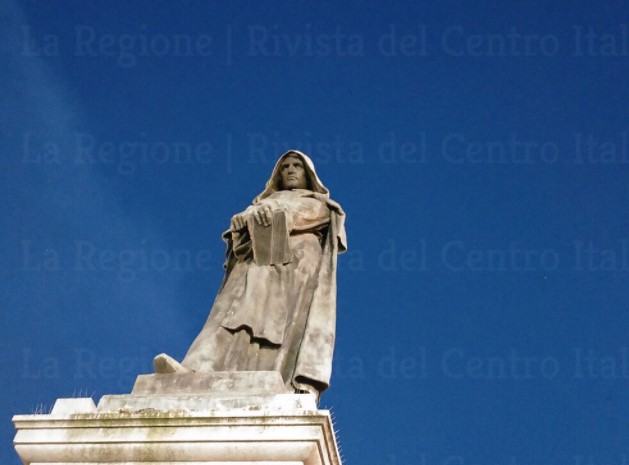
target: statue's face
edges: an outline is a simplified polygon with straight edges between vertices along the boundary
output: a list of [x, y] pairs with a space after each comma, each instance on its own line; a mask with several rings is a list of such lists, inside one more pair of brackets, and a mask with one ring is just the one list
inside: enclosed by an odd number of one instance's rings
[[300, 158], [289, 156], [282, 161], [280, 170], [282, 185], [283, 189], [307, 189], [307, 181], [305, 169], [303, 163]]

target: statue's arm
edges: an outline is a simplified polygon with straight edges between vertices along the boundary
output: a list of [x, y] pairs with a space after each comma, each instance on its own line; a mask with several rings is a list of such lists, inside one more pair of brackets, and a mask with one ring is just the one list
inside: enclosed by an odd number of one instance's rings
[[288, 210], [288, 221], [289, 231], [294, 232], [318, 230], [328, 224], [330, 220], [330, 211], [325, 203], [313, 198], [302, 197], [296, 200], [294, 208]]
[[272, 221], [273, 208], [269, 205], [260, 203], [262, 204], [254, 205], [249, 207], [244, 211], [233, 216], [231, 220], [231, 229], [234, 231], [239, 231], [246, 228], [249, 220], [254, 220], [260, 225], [269, 226]]
[[286, 215], [288, 231], [305, 231], [317, 229], [329, 223], [330, 219], [330, 211], [326, 203], [311, 197], [300, 197], [291, 199], [266, 199], [255, 205], [250, 206], [244, 211], [233, 216], [231, 220], [231, 230], [237, 232], [247, 228], [250, 221], [254, 221], [259, 225], [267, 226], [271, 225], [274, 211], [284, 211]]

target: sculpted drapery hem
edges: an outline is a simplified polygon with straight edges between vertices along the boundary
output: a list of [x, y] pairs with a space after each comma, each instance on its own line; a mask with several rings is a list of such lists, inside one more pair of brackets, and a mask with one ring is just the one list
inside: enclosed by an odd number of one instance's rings
[[[339, 204], [330, 199], [328, 191], [316, 175], [312, 161], [301, 152], [291, 151], [280, 157], [264, 190], [253, 202], [253, 206], [270, 205], [274, 211], [281, 210], [286, 213], [286, 220], [289, 231], [292, 259], [288, 264], [258, 265], [254, 262], [251, 236], [231, 228], [223, 236], [227, 243], [227, 256], [225, 277], [205, 326], [190, 348], [182, 364], [187, 368], [200, 372], [246, 370], [275, 370], [281, 372], [287, 387], [305, 391], [309, 385], [321, 392], [329, 386], [331, 374], [336, 322], [336, 278], [337, 254], [346, 251], [346, 241], [344, 223], [345, 215]], [[297, 157], [302, 161], [308, 178], [308, 189], [283, 190], [280, 175], [282, 161], [288, 156]]]

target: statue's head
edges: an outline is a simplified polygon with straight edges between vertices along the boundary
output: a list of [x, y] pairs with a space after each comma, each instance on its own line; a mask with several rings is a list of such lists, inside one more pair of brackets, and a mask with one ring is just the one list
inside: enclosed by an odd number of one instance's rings
[[309, 177], [303, 159], [295, 152], [288, 152], [282, 159], [280, 163], [280, 187], [282, 190], [297, 189], [310, 189]]
[[282, 155], [276, 164], [270, 179], [267, 182], [264, 190], [254, 200], [254, 204], [267, 197], [276, 191], [294, 189], [305, 189], [310, 190], [329, 199], [329, 192], [318, 177], [312, 160], [305, 154], [296, 150], [290, 150]]

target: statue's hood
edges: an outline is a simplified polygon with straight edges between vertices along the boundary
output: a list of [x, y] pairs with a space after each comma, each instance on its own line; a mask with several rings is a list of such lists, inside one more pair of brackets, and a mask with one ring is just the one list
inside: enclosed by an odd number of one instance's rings
[[281, 185], [281, 165], [284, 159], [289, 155], [296, 156], [301, 159], [304, 165], [310, 188], [314, 192], [320, 194], [326, 198], [329, 198], [329, 191], [323, 184], [317, 175], [315, 169], [314, 164], [310, 158], [305, 154], [296, 150], [289, 150], [280, 157], [275, 165], [274, 169], [270, 178], [267, 182], [264, 190], [254, 199], [253, 203], [255, 204], [279, 190]]
[[280, 190], [281, 182], [281, 163], [289, 155], [299, 157], [304, 164], [306, 174], [312, 194], [312, 196], [326, 203], [331, 210], [335, 212], [335, 225], [333, 229], [338, 239], [338, 253], [342, 253], [346, 251], [347, 247], [347, 242], [345, 228], [345, 214], [339, 204], [330, 198], [329, 190], [325, 187], [317, 175], [312, 160], [305, 154], [296, 150], [289, 150], [280, 157], [275, 166], [272, 174], [266, 185], [265, 189], [254, 199], [253, 204], [256, 204], [267, 197]]

